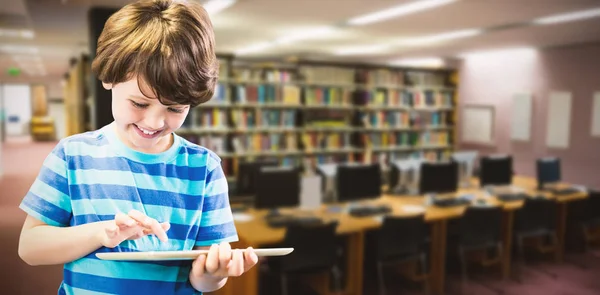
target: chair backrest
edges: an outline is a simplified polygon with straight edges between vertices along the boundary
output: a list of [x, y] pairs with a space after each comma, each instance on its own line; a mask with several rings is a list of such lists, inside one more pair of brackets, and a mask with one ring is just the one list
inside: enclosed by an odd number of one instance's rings
[[377, 244], [377, 255], [379, 259], [386, 259], [401, 255], [415, 254], [419, 252], [421, 247], [424, 243], [429, 234], [429, 231], [423, 215], [418, 215], [409, 217], [389, 216], [384, 217], [382, 226], [378, 233]]
[[526, 198], [523, 207], [515, 213], [515, 229], [518, 231], [532, 231], [544, 229], [551, 230], [556, 229], [556, 214], [557, 208], [556, 203], [554, 200], [543, 198]]
[[476, 207], [472, 206], [467, 208], [463, 216], [460, 221], [460, 242], [464, 245], [478, 245], [496, 243], [500, 241], [501, 237], [502, 211], [501, 207]]
[[589, 194], [589, 198], [587, 200], [587, 207], [586, 205], [587, 213], [587, 219], [593, 219], [600, 218], [600, 191], [595, 190], [591, 190], [587, 193]]
[[337, 249], [336, 234], [337, 222], [331, 222], [331, 223], [299, 225], [294, 225], [288, 226], [286, 232], [284, 240], [284, 247], [294, 247], [294, 252], [281, 258], [281, 271], [315, 270], [331, 268], [337, 260]]

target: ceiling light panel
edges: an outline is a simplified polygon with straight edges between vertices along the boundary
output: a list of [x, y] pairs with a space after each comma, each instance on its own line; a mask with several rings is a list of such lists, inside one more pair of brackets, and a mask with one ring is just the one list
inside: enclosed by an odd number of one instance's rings
[[472, 37], [483, 33], [483, 30], [479, 29], [468, 29], [466, 30], [462, 30], [444, 33], [426, 36], [420, 37], [412, 38], [401, 40], [397, 43], [398, 45], [409, 46], [424, 45], [446, 41], [451, 40]]
[[595, 9], [588, 9], [580, 11], [554, 15], [533, 20], [532, 24], [546, 25], [551, 24], [555, 24], [567, 22], [579, 21], [588, 19], [593, 18], [600, 17], [600, 7]]
[[432, 9], [458, 1], [456, 0], [421, 0], [419, 1], [413, 1], [407, 4], [396, 6], [383, 10], [363, 15], [350, 19], [346, 24], [356, 26], [380, 22], [391, 19]]
[[204, 9], [208, 12], [209, 15], [215, 15], [224, 10], [235, 4], [236, 0], [209, 0], [203, 4]]

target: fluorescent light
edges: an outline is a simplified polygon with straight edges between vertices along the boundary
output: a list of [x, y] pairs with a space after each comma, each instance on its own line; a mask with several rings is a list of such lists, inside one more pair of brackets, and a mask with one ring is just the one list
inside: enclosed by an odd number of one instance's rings
[[207, 11], [209, 15], [214, 15], [227, 8], [233, 5], [236, 1], [237, 0], [211, 0], [203, 4], [204, 9]]
[[334, 54], [339, 55], [358, 55], [365, 54], [378, 53], [383, 51], [389, 48], [389, 45], [369, 45], [367, 46], [361, 46], [351, 47], [340, 49], [334, 51]]
[[414, 67], [429, 68], [440, 68], [445, 65], [445, 61], [443, 59], [435, 57], [429, 58], [414, 58], [400, 59], [394, 60], [390, 62], [391, 65], [400, 66]]
[[10, 37], [14, 38], [18, 37], [26, 39], [30, 39], [34, 38], [35, 34], [32, 30], [26, 30], [10, 29], [6, 29], [0, 28], [0, 37]]
[[575, 21], [583, 20], [600, 16], [600, 7], [595, 9], [578, 11], [576, 12], [567, 13], [554, 15], [533, 20], [533, 23], [541, 25], [552, 24]]
[[457, 1], [455, 0], [423, 0], [421, 1], [417, 1], [393, 7], [380, 11], [360, 16], [350, 19], [347, 23], [350, 25], [363, 25], [376, 22], [380, 22], [391, 18], [398, 17], [411, 14], [441, 6]]
[[239, 55], [243, 55], [256, 52], [265, 50], [266, 49], [275, 45], [273, 42], [261, 42], [263, 43], [258, 43], [245, 48], [240, 49], [235, 52], [235, 54]]
[[26, 54], [38, 54], [40, 50], [36, 47], [31, 46], [13, 45], [9, 44], [7, 45], [0, 45], [0, 52], [3, 52], [9, 54], [21, 54], [19, 55]]
[[298, 41], [318, 38], [336, 31], [333, 27], [321, 27], [315, 29], [309, 30], [295, 34], [291, 34], [280, 38], [274, 41], [275, 44], [287, 44]]
[[511, 48], [502, 48], [490, 50], [476, 51], [472, 52], [468, 52], [458, 55], [459, 58], [468, 59], [472, 59], [479, 58], [483, 59], [498, 58], [508, 56], [533, 56], [537, 53], [537, 49], [533, 47], [515, 47]]
[[463, 30], [427, 36], [414, 38], [404, 39], [397, 43], [400, 45], [420, 45], [433, 43], [450, 40], [470, 37], [478, 35], [484, 32], [480, 29], [466, 29], [468, 30]]

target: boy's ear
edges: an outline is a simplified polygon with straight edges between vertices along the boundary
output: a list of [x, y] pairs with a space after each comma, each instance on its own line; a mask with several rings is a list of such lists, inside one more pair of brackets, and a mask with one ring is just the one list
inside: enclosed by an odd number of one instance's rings
[[107, 90], [111, 90], [113, 85], [114, 84], [106, 83], [102, 82], [103, 87]]

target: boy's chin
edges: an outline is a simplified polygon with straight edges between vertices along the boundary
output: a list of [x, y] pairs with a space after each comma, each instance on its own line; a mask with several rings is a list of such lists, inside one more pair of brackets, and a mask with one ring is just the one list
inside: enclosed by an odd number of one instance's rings
[[141, 138], [135, 134], [131, 141], [134, 148], [140, 151], [153, 153], [163, 151], [165, 150], [164, 144], [170, 142], [164, 137], [166, 136], [162, 136], [155, 138], [149, 139], [145, 138]]

